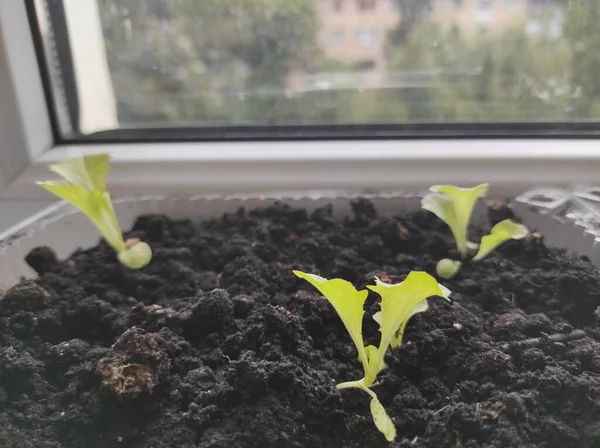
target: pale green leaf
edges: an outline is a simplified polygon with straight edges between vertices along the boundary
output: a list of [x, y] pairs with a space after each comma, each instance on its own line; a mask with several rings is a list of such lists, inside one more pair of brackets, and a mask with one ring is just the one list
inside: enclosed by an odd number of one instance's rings
[[381, 311], [379, 311], [374, 314], [373, 314], [372, 318], [381, 326]]
[[394, 285], [385, 283], [378, 279], [375, 286], [366, 286], [381, 296], [380, 330], [382, 334], [378, 352], [381, 359], [397, 333], [413, 314], [413, 309], [421, 304], [417, 311], [425, 307], [420, 303], [432, 296], [449, 297], [449, 289], [441, 287], [432, 276], [424, 272], [418, 272], [412, 271], [403, 282]]
[[478, 261], [484, 258], [494, 249], [504, 242], [510, 239], [520, 239], [525, 238], [528, 234], [528, 228], [509, 219], [505, 220], [500, 222], [493, 227], [488, 235], [483, 236], [481, 242], [479, 250], [473, 260]]
[[433, 213], [445, 222], [449, 227], [456, 241], [457, 248], [464, 258], [467, 254], [467, 230], [476, 201], [488, 188], [488, 184], [482, 184], [472, 188], [462, 188], [450, 185], [434, 185], [430, 189], [433, 193], [425, 196], [422, 200], [422, 208]]
[[372, 414], [373, 420], [378, 430], [383, 434], [385, 438], [388, 442], [392, 442], [395, 438], [397, 433], [395, 426], [393, 422], [387, 413], [385, 409], [376, 397], [372, 397], [370, 403], [370, 409]]
[[83, 205], [87, 210], [86, 216], [90, 219], [101, 235], [114, 250], [119, 253], [125, 250], [125, 245], [120, 227], [113, 210], [109, 194], [101, 190], [95, 190], [87, 194], [87, 204]]
[[125, 250], [125, 244], [122, 233], [121, 228], [116, 216], [109, 193], [105, 191], [97, 190], [93, 194], [98, 204], [100, 214], [97, 226], [100, 232], [110, 245], [119, 253]]
[[444, 258], [437, 263], [436, 268], [436, 274], [440, 277], [445, 279], [449, 279], [454, 277], [459, 271], [462, 266], [462, 262], [446, 258]]
[[82, 213], [97, 227], [101, 219], [100, 205], [93, 195], [93, 193], [80, 186], [68, 184], [60, 181], [56, 182], [38, 182], [38, 185], [62, 199], [68, 202], [76, 208]]
[[[400, 327], [395, 334], [390, 343], [391, 348], [396, 348], [401, 346], [402, 341], [407, 323], [414, 315], [427, 311], [429, 307], [427, 300], [423, 300], [422, 302], [417, 303], [410, 313], [407, 319]], [[373, 316], [373, 319], [381, 326], [381, 311], [377, 311]], [[449, 290], [441, 285], [440, 284], [440, 289], [445, 297], [450, 295]], [[446, 290], [447, 292], [443, 291]]]
[[59, 175], [67, 182], [73, 185], [81, 187], [88, 191], [99, 190], [105, 190], [106, 186], [106, 180], [109, 169], [109, 155], [105, 153], [104, 154], [88, 155], [71, 159], [55, 164], [49, 165], [49, 170]]
[[80, 157], [71, 159], [58, 163], [49, 165], [48, 169], [62, 177], [67, 183], [84, 189], [88, 191], [93, 191], [94, 186], [90, 177], [87, 171], [83, 157]]
[[448, 300], [451, 294], [451, 290], [443, 285], [438, 283], [438, 287], [439, 285], [441, 292], [442, 290], [442, 297]]
[[[429, 193], [421, 201], [422, 208], [435, 214], [440, 219], [446, 223], [450, 228], [456, 240], [458, 240], [457, 236], [454, 231], [458, 229], [458, 220], [453, 202], [449, 197], [435, 193]], [[458, 235], [459, 239], [460, 235]]]
[[479, 247], [479, 244], [471, 241], [467, 241], [466, 244], [467, 249], [474, 251], [477, 251]]
[[87, 214], [88, 208], [88, 201], [90, 192], [84, 188], [79, 186], [66, 183], [59, 181], [48, 181], [46, 182], [37, 182], [38, 185], [58, 197], [68, 202], [82, 212], [82, 213]]
[[[378, 357], [378, 348], [372, 345], [370, 345], [365, 347], [365, 350], [367, 358], [367, 362], [371, 365], [371, 359], [375, 360], [376, 358], [379, 365], [377, 366], [372, 365], [374, 370], [375, 368], [377, 374], [382, 370], [389, 366], [383, 360]], [[359, 361], [363, 362], [362, 361], [359, 354]]]
[[94, 188], [98, 190], [106, 190], [106, 185], [108, 174], [110, 167], [110, 155], [107, 153], [103, 153], [99, 154], [89, 155], [83, 157], [86, 170]]
[[118, 255], [119, 261], [124, 265], [132, 269], [140, 269], [147, 265], [151, 261], [152, 255], [152, 251], [149, 245], [144, 242], [138, 241], [137, 243], [121, 252]]
[[390, 345], [393, 348], [397, 348], [401, 346], [406, 327], [407, 324], [414, 315], [427, 311], [429, 307], [427, 299], [426, 299], [416, 304], [410, 312], [407, 318], [401, 325], [399, 329], [396, 333], [392, 338]]
[[89, 219], [109, 245], [118, 252], [125, 250], [125, 246], [119, 224], [116, 218], [109, 194], [100, 190], [88, 191], [82, 187], [61, 182], [38, 182], [38, 185], [62, 199], [68, 202], [76, 208]]
[[332, 305], [340, 317], [357, 349], [359, 355], [359, 359], [363, 364], [365, 371], [368, 364], [368, 357], [366, 352], [362, 335], [362, 323], [364, 312], [364, 303], [368, 294], [367, 290], [357, 291], [351, 283], [342, 279], [333, 279], [329, 280], [314, 274], [309, 274], [294, 270], [294, 274], [310, 283], [321, 292], [321, 293]]
[[106, 181], [109, 169], [109, 162], [110, 158], [108, 154], [96, 154], [76, 158], [59, 163], [50, 165], [49, 169], [62, 177], [65, 181], [55, 182], [38, 182], [39, 185], [60, 198], [65, 200], [74, 206], [88, 218], [111, 247], [117, 252], [119, 261], [132, 269], [138, 269], [146, 265], [152, 257], [152, 251], [146, 243], [138, 242], [130, 247], [126, 246], [109, 194], [106, 190]]

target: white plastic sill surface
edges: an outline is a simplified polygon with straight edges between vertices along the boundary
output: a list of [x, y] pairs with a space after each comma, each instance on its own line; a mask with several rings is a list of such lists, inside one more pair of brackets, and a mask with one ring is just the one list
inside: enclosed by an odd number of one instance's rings
[[493, 195], [510, 197], [536, 186], [553, 186], [562, 187], [575, 183], [597, 183], [600, 176], [600, 144], [593, 140], [447, 139], [443, 140], [252, 142], [114, 144], [72, 145], [56, 147], [36, 158], [6, 189], [0, 198], [14, 200], [43, 200], [49, 197], [34, 182], [52, 177], [47, 170], [47, 164], [88, 153], [109, 152], [113, 158], [110, 185], [113, 196], [149, 194], [264, 193], [283, 190], [328, 189], [352, 191], [419, 190], [433, 184], [448, 183], [467, 185], [489, 181]]

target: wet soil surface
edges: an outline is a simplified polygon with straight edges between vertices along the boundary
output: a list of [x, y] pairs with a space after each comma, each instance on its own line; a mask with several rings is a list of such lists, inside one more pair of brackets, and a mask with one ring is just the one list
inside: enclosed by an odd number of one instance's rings
[[[357, 201], [351, 218], [335, 220], [328, 206], [309, 214], [282, 204], [263, 209], [233, 213], [202, 223], [173, 221], [163, 216], [142, 216], [129, 234], [150, 242], [154, 250], [154, 261], [140, 272], [121, 267], [105, 242], [59, 263], [49, 248], [36, 248], [26, 259], [40, 274], [36, 281], [24, 281], [5, 293], [0, 303], [0, 446], [6, 448], [81, 448], [384, 447], [389, 445], [372, 424], [368, 396], [357, 390], [336, 390], [334, 384], [363, 377], [353, 344], [332, 307], [309, 285], [291, 274], [292, 268], [347, 279], [359, 287], [372, 283], [375, 275], [396, 283], [412, 270], [434, 272], [436, 261], [453, 250], [448, 227], [428, 212], [379, 218], [369, 202]], [[390, 353], [375, 391], [397, 426], [398, 436], [392, 446], [406, 448], [600, 448], [600, 291], [600, 274], [588, 260], [545, 248], [542, 237], [507, 243], [484, 261], [466, 266], [455, 280], [441, 282], [452, 290], [452, 304], [433, 297], [429, 311], [418, 315], [409, 323], [403, 347]], [[367, 301], [363, 335], [370, 344], [378, 342], [377, 326], [370, 316], [379, 308], [374, 294]]]

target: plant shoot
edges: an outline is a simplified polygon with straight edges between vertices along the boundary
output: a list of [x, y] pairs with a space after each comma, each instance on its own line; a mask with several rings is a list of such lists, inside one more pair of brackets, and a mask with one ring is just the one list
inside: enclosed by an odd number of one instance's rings
[[513, 239], [517, 240], [525, 238], [529, 233], [526, 227], [509, 219], [506, 219], [493, 226], [489, 234], [482, 237], [478, 252], [473, 259], [473, 261], [478, 261], [484, 258], [493, 250], [501, 244], [509, 239]]
[[450, 294], [448, 289], [438, 284], [436, 280], [425, 272], [411, 272], [404, 281], [398, 284], [387, 284], [376, 278], [376, 285], [367, 287], [381, 296], [381, 310], [373, 316], [380, 326], [381, 338], [378, 348], [372, 345], [365, 346], [362, 334], [362, 323], [364, 312], [364, 303], [369, 292], [365, 290], [357, 291], [350, 282], [340, 279], [329, 280], [317, 275], [294, 271], [294, 274], [310, 283], [319, 290], [332, 305], [342, 320], [358, 352], [358, 360], [362, 364], [364, 375], [363, 379], [337, 384], [336, 389], [356, 388], [364, 391], [371, 397], [370, 408], [374, 423], [388, 441], [393, 441], [396, 436], [396, 428], [374, 392], [371, 389], [379, 372], [387, 367], [384, 361], [384, 357], [389, 347], [397, 347], [401, 345], [406, 325], [411, 317], [428, 309], [427, 298], [434, 296], [440, 296], [448, 299]]
[[468, 244], [467, 233], [468, 227], [473, 211], [477, 199], [488, 190], [488, 184], [482, 184], [472, 188], [462, 188], [450, 185], [435, 185], [429, 188], [432, 193], [425, 196], [422, 200], [422, 208], [433, 213], [446, 223], [449, 227], [455, 239], [458, 251], [463, 259], [467, 257]]
[[49, 166], [49, 170], [59, 175], [64, 180], [54, 181], [36, 182], [43, 188], [71, 204], [87, 217], [97, 229], [100, 234], [115, 251], [120, 262], [131, 269], [140, 269], [150, 262], [153, 254], [148, 244], [137, 239], [124, 240], [109, 194], [106, 190], [106, 181], [110, 166], [109, 165], [110, 156], [104, 153], [95, 155], [87, 155]]
[[436, 268], [436, 274], [440, 277], [445, 279], [449, 279], [454, 277], [459, 271], [462, 266], [462, 262], [457, 260], [453, 260], [448, 258], [444, 258], [437, 263]]
[[[422, 208], [433, 213], [448, 225], [455, 239], [457, 247], [462, 259], [466, 259], [470, 250], [477, 251], [473, 261], [481, 260], [502, 243], [510, 239], [523, 239], [528, 233], [527, 227], [508, 219], [496, 224], [491, 230], [490, 234], [483, 236], [479, 245], [468, 240], [467, 234], [468, 228], [477, 199], [488, 190], [488, 184], [483, 184], [470, 188], [463, 188], [450, 185], [435, 185], [430, 188], [431, 193], [426, 195], [421, 202]], [[462, 262], [446, 258], [439, 261], [436, 267], [436, 274], [442, 278], [450, 279], [458, 273], [462, 266]]]

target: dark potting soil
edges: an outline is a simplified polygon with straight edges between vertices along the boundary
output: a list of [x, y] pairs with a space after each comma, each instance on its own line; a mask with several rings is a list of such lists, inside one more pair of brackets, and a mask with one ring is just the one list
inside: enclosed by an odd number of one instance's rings
[[[140, 272], [123, 268], [105, 242], [59, 263], [48, 248], [35, 249], [26, 259], [40, 274], [36, 281], [24, 281], [7, 292], [0, 302], [0, 446], [4, 448], [79, 448], [384, 447], [389, 445], [372, 423], [367, 394], [357, 390], [336, 390], [334, 384], [363, 377], [354, 346], [332, 307], [311, 286], [292, 275], [292, 268], [347, 279], [362, 288], [376, 276], [397, 283], [411, 270], [434, 272], [436, 261], [453, 250], [448, 228], [429, 212], [378, 218], [370, 202], [356, 201], [353, 217], [336, 221], [327, 206], [311, 214], [283, 205], [231, 214], [199, 224], [156, 216], [141, 216], [129, 234], [150, 242], [154, 250], [154, 261]], [[600, 293], [600, 274], [588, 260], [545, 248], [543, 238], [533, 237], [507, 243], [482, 263], [467, 265], [455, 280], [441, 282], [452, 290], [453, 304], [432, 297], [429, 310], [410, 321], [402, 348], [390, 352], [375, 390], [399, 431], [394, 448], [600, 448]], [[376, 296], [368, 298], [364, 335], [369, 343], [378, 343], [378, 330], [371, 316], [378, 308]]]

